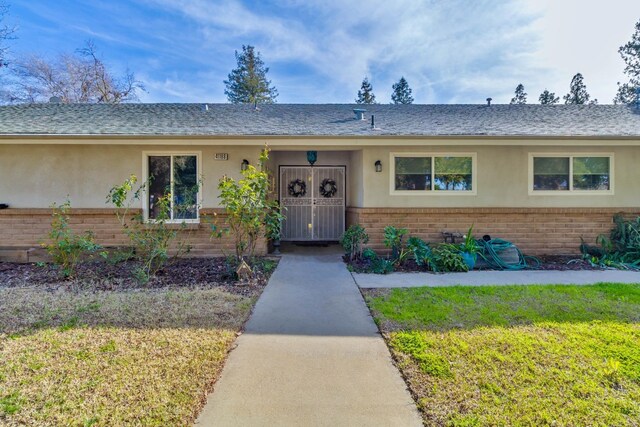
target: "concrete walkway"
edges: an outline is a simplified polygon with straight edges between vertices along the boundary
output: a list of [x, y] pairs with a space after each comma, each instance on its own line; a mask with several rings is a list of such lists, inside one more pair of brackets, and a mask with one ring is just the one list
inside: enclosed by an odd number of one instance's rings
[[388, 351], [351, 276], [340, 259], [340, 254], [333, 249], [308, 248], [284, 256], [257, 304], [244, 333], [237, 341], [237, 348], [232, 351], [216, 386], [196, 424], [203, 426], [422, 426], [422, 421], [399, 373], [393, 365]]
[[578, 271], [539, 271], [525, 270], [523, 271], [473, 271], [466, 273], [447, 273], [443, 274], [423, 273], [393, 273], [386, 275], [364, 274], [353, 273], [354, 280], [362, 288], [391, 288], [428, 286], [433, 287], [462, 285], [479, 286], [485, 285], [536, 284], [577, 284], [584, 285], [602, 282], [640, 283], [640, 272], [614, 270]]

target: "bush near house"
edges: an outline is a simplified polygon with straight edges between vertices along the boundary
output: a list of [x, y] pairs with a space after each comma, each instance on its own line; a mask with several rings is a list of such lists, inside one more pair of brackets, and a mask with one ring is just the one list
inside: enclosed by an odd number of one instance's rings
[[502, 425], [557, 425], [561, 426], [598, 425], [635, 426], [640, 418], [640, 285], [600, 284], [589, 286], [502, 286], [363, 290], [367, 302], [400, 369], [416, 399], [426, 425], [469, 426]]
[[41, 245], [47, 252], [56, 266], [64, 277], [72, 277], [76, 275], [77, 266], [83, 259], [91, 256], [101, 249], [101, 246], [95, 243], [93, 235], [89, 230], [79, 235], [75, 233], [70, 229], [69, 222], [69, 212], [71, 208], [71, 202], [67, 200], [59, 206], [55, 203], [51, 204], [52, 211], [52, 218], [51, 229], [48, 235], [48, 240]]
[[583, 241], [580, 247], [583, 257], [593, 264], [606, 267], [611, 267], [621, 269], [637, 269], [640, 265], [640, 217], [630, 220], [625, 220], [620, 214], [613, 217], [614, 226], [608, 235], [599, 235], [595, 242], [600, 246], [589, 246]]
[[[143, 213], [129, 214], [133, 203], [140, 203], [148, 184], [142, 183], [136, 190], [137, 177], [132, 175], [121, 184], [113, 187], [107, 196], [107, 202], [113, 205], [116, 209], [116, 215], [124, 232], [130, 240], [133, 250], [122, 258], [134, 257], [141, 264], [134, 271], [134, 276], [142, 283], [146, 283], [171, 261], [190, 251], [190, 247], [187, 242], [189, 236], [185, 234], [186, 224], [184, 220], [179, 222], [178, 229], [169, 223], [171, 216], [170, 212], [173, 194], [169, 191], [162, 197], [155, 201], [155, 210], [156, 214], [154, 220], [145, 220]], [[196, 201], [191, 198], [186, 198], [183, 203], [173, 207], [178, 212], [194, 205], [199, 208]], [[190, 189], [189, 194], [197, 195], [197, 189]], [[175, 254], [170, 255], [171, 248]]]
[[271, 182], [269, 173], [266, 169], [265, 165], [269, 157], [269, 149], [265, 148], [260, 155], [258, 169], [251, 164], [241, 171], [243, 178], [236, 180], [228, 176], [223, 176], [220, 180], [218, 186], [220, 202], [227, 216], [224, 224], [219, 224], [214, 221], [211, 225], [211, 237], [220, 239], [224, 235], [231, 235], [234, 240], [235, 258], [231, 264], [236, 267], [238, 274], [243, 271], [245, 276], [250, 276], [252, 269], [246, 262], [245, 257], [252, 261], [255, 255], [255, 250], [258, 240], [263, 237], [274, 239], [280, 235], [281, 223], [284, 218], [281, 208], [276, 201], [270, 200]]
[[369, 237], [364, 228], [360, 225], [354, 224], [348, 228], [340, 239], [340, 243], [343, 247], [344, 250], [350, 261], [361, 259], [363, 255], [364, 245], [369, 242]]
[[[378, 254], [370, 248], [363, 247], [369, 241], [369, 237], [364, 228], [357, 224], [349, 227], [342, 237], [340, 242], [346, 252], [345, 261], [349, 263], [349, 267], [356, 272], [369, 272], [377, 274], [387, 274], [399, 269], [406, 268], [409, 260], [419, 270], [438, 272], [463, 272], [469, 269], [461, 254], [470, 249], [474, 241], [470, 229], [464, 244], [454, 244], [440, 243], [432, 245], [415, 236], [410, 236], [405, 240], [408, 233], [408, 229], [391, 226], [384, 227], [384, 237], [383, 242], [390, 252], [389, 256], [385, 257]], [[473, 249], [474, 256], [478, 249]]]

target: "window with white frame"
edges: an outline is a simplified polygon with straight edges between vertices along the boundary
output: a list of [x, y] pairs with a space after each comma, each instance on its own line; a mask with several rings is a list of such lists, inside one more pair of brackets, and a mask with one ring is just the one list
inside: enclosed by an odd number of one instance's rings
[[472, 192], [474, 188], [474, 156], [470, 155], [422, 155], [396, 154], [393, 161], [394, 169], [394, 181], [392, 189], [397, 192], [412, 191], [455, 192]]
[[611, 178], [611, 171], [612, 155], [532, 155], [532, 192], [579, 192], [583, 191], [600, 192], [610, 192], [612, 187]]
[[170, 221], [197, 220], [199, 216], [199, 205], [198, 156], [194, 154], [177, 155], [149, 154], [146, 157], [148, 177], [146, 207], [146, 217], [151, 220], [164, 219]]

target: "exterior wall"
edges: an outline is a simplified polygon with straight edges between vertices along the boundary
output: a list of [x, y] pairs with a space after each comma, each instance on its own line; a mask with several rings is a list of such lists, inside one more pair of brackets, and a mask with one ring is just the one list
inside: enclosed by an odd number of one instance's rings
[[[13, 208], [47, 208], [54, 202], [61, 203], [68, 195], [73, 208], [109, 208], [105, 203], [106, 197], [111, 187], [122, 182], [132, 174], [142, 177], [143, 152], [165, 152], [169, 153], [192, 152], [200, 152], [202, 169], [202, 208], [219, 208], [217, 185], [219, 178], [224, 175], [239, 177], [242, 159], [248, 159], [254, 166], [258, 159], [261, 147], [205, 146], [169, 146], [155, 145], [143, 146], [107, 145], [0, 145], [0, 203], [7, 203]], [[215, 153], [227, 153], [229, 158], [226, 162], [214, 160]]]
[[[388, 148], [369, 147], [363, 150], [364, 196], [363, 207], [467, 207], [482, 208], [503, 207], [557, 208], [578, 207], [640, 207], [637, 183], [640, 179], [640, 148], [628, 146], [613, 146], [608, 142], [597, 147], [591, 146], [510, 146], [498, 145], [476, 146], [443, 146], [415, 147], [399, 146]], [[477, 153], [477, 158], [475, 184], [478, 195], [442, 194], [391, 195], [391, 154], [400, 152], [423, 153]], [[529, 195], [529, 153], [556, 153], [567, 154], [590, 153], [613, 153], [613, 175], [614, 193], [610, 195], [580, 195], [576, 194], [540, 195]], [[381, 160], [383, 164], [383, 172], [376, 173], [373, 166], [376, 160]]]
[[[356, 150], [357, 144], [339, 147], [332, 151], [320, 151], [318, 164], [344, 164], [348, 170], [348, 205], [359, 207], [638, 207], [637, 183], [640, 175], [636, 165], [640, 163], [640, 148], [635, 146], [613, 145], [611, 141], [594, 146], [591, 141], [571, 141], [563, 146], [531, 145], [483, 145], [434, 145], [432, 141], [423, 141], [422, 146], [400, 145], [395, 141], [384, 147], [366, 146]], [[262, 145], [164, 145], [156, 144], [142, 145], [0, 144], [0, 203], [7, 203], [14, 208], [47, 208], [53, 201], [61, 202], [68, 194], [74, 208], [104, 208], [106, 195], [111, 186], [121, 182], [131, 174], [142, 175], [143, 151], [166, 152], [201, 152], [203, 186], [202, 207], [207, 208], [218, 208], [217, 180], [223, 175], [239, 177], [240, 163], [245, 158], [255, 165]], [[390, 156], [392, 152], [439, 153], [477, 153], [476, 195], [390, 195]], [[528, 195], [528, 158], [530, 152], [547, 153], [614, 153], [614, 195]], [[316, 141], [306, 141], [308, 145], [284, 152], [281, 146], [273, 147], [271, 166], [276, 170], [279, 164], [306, 164], [305, 150], [316, 144]], [[228, 153], [230, 160], [217, 162], [214, 158], [215, 153]], [[376, 173], [373, 166], [376, 160], [382, 160], [383, 172]]]
[[[621, 210], [632, 216], [640, 213], [640, 201], [636, 188], [640, 178], [640, 140], [583, 140], [433, 139], [405, 138], [312, 139], [301, 137], [286, 139], [275, 138], [214, 140], [196, 139], [136, 139], [113, 141], [103, 138], [87, 140], [63, 140], [47, 145], [43, 138], [10, 143], [0, 141], [0, 203], [8, 203], [12, 208], [0, 211], [0, 246], [35, 246], [47, 233], [50, 221], [50, 203], [63, 201], [68, 194], [74, 209], [72, 225], [95, 230], [101, 244], [117, 245], [125, 241], [116, 228], [115, 217], [104, 201], [109, 189], [133, 173], [141, 177], [144, 151], [175, 153], [199, 152], [203, 178], [202, 205], [205, 210], [218, 208], [217, 181], [223, 175], [239, 177], [242, 158], [255, 164], [266, 139], [273, 150], [270, 166], [275, 172], [280, 164], [307, 164], [305, 151], [312, 148], [319, 151], [318, 165], [347, 165], [347, 224], [361, 222], [372, 236], [371, 246], [381, 250], [382, 228], [387, 225], [406, 226], [415, 234], [432, 241], [441, 241], [441, 230], [464, 232], [473, 223], [477, 235], [487, 234], [513, 241], [527, 253], [575, 253], [581, 237], [591, 243], [599, 233], [609, 233], [612, 215]], [[475, 184], [477, 195], [391, 195], [390, 157], [393, 152], [418, 153], [475, 153], [477, 158]], [[613, 195], [529, 195], [529, 153], [556, 153], [567, 154], [594, 153], [613, 154]], [[192, 225], [194, 254], [218, 254], [231, 251], [229, 244], [209, 239], [208, 224]], [[228, 153], [228, 161], [215, 161], [215, 153]], [[377, 174], [373, 168], [376, 160], [382, 161], [383, 171]]]
[[364, 183], [363, 179], [364, 175], [363, 162], [363, 151], [361, 150], [350, 152], [351, 165], [351, 169], [347, 171], [348, 177], [348, 188], [349, 194], [351, 194], [349, 206], [356, 207], [364, 207]]
[[612, 216], [621, 212], [625, 217], [632, 218], [640, 215], [640, 207], [623, 209], [609, 208], [425, 208], [354, 208], [348, 209], [348, 218], [351, 224], [358, 223], [365, 228], [370, 237], [368, 246], [376, 250], [385, 251], [383, 243], [383, 230], [385, 226], [391, 225], [408, 229], [411, 235], [420, 237], [430, 242], [443, 242], [442, 231], [459, 232], [463, 235], [470, 226], [474, 225], [474, 235], [479, 238], [486, 234], [494, 238], [501, 238], [512, 242], [523, 252], [530, 255], [553, 254], [579, 254], [580, 237], [588, 244], [595, 244], [596, 237], [600, 234], [608, 234], [613, 225]]
[[[0, 247], [37, 247], [41, 242], [46, 241], [51, 222], [51, 209], [7, 209], [0, 211]], [[70, 226], [73, 231], [79, 233], [90, 230], [94, 233], [96, 242], [106, 247], [126, 246], [130, 244], [128, 238], [122, 231], [113, 209], [72, 209], [70, 215]], [[221, 239], [211, 239], [209, 224], [215, 212], [217, 220], [224, 225], [224, 215], [222, 211], [210, 209], [201, 211], [201, 216], [207, 218], [199, 224], [188, 224], [186, 229], [179, 232], [186, 238], [191, 248], [189, 255], [195, 257], [218, 256], [235, 253], [234, 244], [230, 237], [225, 236]], [[256, 250], [258, 254], [267, 254], [266, 240], [258, 243]]]

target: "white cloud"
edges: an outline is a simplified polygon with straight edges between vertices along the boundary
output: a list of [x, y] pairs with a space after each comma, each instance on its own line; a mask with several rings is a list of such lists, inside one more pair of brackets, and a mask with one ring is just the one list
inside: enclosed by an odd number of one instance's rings
[[[624, 65], [617, 51], [620, 46], [630, 40], [635, 24], [640, 18], [640, 2], [636, 0], [583, 1], [577, 0], [530, 0], [526, 2], [528, 8], [541, 14], [540, 18], [532, 25], [541, 40], [541, 46], [534, 58], [551, 69], [549, 89], [563, 95], [568, 91], [571, 78], [578, 72], [583, 73], [588, 90], [592, 96], [599, 99], [601, 103], [611, 103], [617, 89], [616, 82], [624, 80], [623, 71]], [[537, 94], [545, 88], [539, 85]]]
[[[477, 102], [482, 101], [492, 88], [490, 84], [478, 84], [490, 75], [502, 82], [520, 74], [517, 65], [521, 53], [510, 53], [509, 48], [530, 50], [529, 33], [523, 26], [529, 18], [520, 14], [512, 1], [498, 6], [493, 2], [434, 1], [418, 2], [409, 0], [356, 2], [310, 0], [306, 2], [279, 2], [275, 8], [286, 9], [286, 16], [257, 12], [237, 1], [221, 3], [203, 0], [154, 0], [156, 4], [183, 13], [198, 23], [201, 32], [210, 44], [239, 47], [244, 41], [256, 45], [272, 68], [274, 83], [291, 77], [291, 64], [300, 64], [313, 71], [307, 85], [322, 85], [324, 96], [321, 101], [350, 102], [354, 97], [362, 78], [366, 75], [370, 77], [381, 101], [388, 102], [391, 84], [403, 74], [409, 81], [419, 102], [437, 102], [459, 100]], [[307, 101], [303, 86], [290, 93], [281, 89], [281, 101]]]
[[481, 103], [489, 95], [497, 102], [508, 102], [516, 85], [523, 82], [529, 95], [529, 102], [536, 102], [539, 93], [546, 88], [560, 95], [566, 93], [571, 77], [577, 72], [582, 72], [590, 93], [604, 103], [609, 103], [615, 94], [616, 82], [622, 79], [623, 65], [616, 49], [629, 39], [635, 22], [640, 16], [640, 3], [636, 0], [583, 1], [575, 0], [422, 0], [371, 0], [367, 2], [336, 0], [284, 0], [251, 4], [238, 0], [222, 1], [200, 0], [139, 0], [145, 3], [178, 14], [193, 24], [162, 50], [163, 55], [171, 50], [203, 71], [158, 77], [155, 73], [163, 70], [146, 70], [150, 94], [147, 99], [201, 100], [213, 92], [224, 101], [222, 81], [234, 64], [233, 52], [243, 44], [252, 44], [260, 51], [271, 71], [270, 76], [280, 92], [279, 102], [352, 102], [363, 77], [369, 76], [379, 101], [388, 103], [392, 84], [403, 74], [412, 86], [416, 101], [425, 103], [440, 102]]

